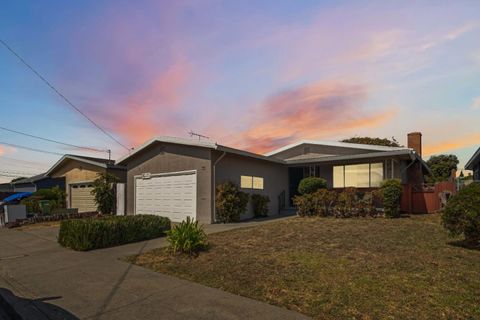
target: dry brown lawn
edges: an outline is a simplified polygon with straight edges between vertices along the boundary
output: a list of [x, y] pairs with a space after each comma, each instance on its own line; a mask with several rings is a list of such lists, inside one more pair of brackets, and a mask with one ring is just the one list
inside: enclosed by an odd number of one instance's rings
[[211, 248], [195, 258], [171, 255], [164, 249], [159, 249], [127, 259], [131, 262], [154, 270], [290, 309], [320, 319], [480, 319], [480, 251], [468, 249], [453, 244], [441, 226], [438, 215], [424, 215], [395, 219], [368, 218], [354, 219], [312, 218], [297, 218], [210, 235]]

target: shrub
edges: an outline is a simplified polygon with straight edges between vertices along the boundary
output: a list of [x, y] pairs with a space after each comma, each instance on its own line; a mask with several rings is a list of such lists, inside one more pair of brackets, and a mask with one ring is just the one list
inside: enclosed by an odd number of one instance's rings
[[268, 216], [268, 204], [270, 201], [269, 197], [264, 195], [256, 194], [252, 194], [251, 197], [254, 215], [257, 217], [264, 217]]
[[100, 218], [94, 218], [67, 220], [61, 221], [58, 239], [59, 245], [79, 251], [83, 251], [113, 246], [155, 238], [162, 236], [166, 231], [170, 229], [171, 224], [168, 218], [150, 215], [137, 215], [133, 216], [112, 216]]
[[299, 196], [295, 196], [293, 200], [294, 204], [297, 208], [297, 214], [300, 216], [315, 216], [313, 215], [327, 216], [332, 214], [332, 209], [337, 197], [336, 191], [330, 191], [325, 189], [321, 189], [311, 194], [306, 194]]
[[334, 208], [334, 215], [337, 217], [353, 217], [357, 199], [356, 198], [356, 188], [345, 188], [342, 192], [338, 194], [337, 202]]
[[466, 240], [470, 242], [476, 242], [480, 241], [480, 183], [472, 183], [459, 191], [458, 194], [449, 199], [443, 212], [442, 213], [442, 224], [449, 232], [451, 236], [457, 236], [463, 234]]
[[36, 213], [49, 214], [53, 210], [61, 209], [66, 207], [66, 195], [65, 191], [56, 186], [50, 189], [41, 189], [37, 191], [30, 197], [22, 200], [20, 203], [26, 205], [27, 213]]
[[91, 192], [94, 197], [98, 212], [105, 214], [112, 214], [113, 212], [116, 200], [116, 197], [114, 189], [114, 184], [118, 181], [117, 177], [107, 173], [98, 173], [97, 178], [93, 183], [93, 189]]
[[381, 188], [382, 195], [383, 199], [383, 204], [385, 212], [385, 216], [393, 218], [395, 217], [399, 217], [400, 213], [400, 203], [403, 190], [400, 180], [396, 179], [389, 179], [391, 180], [386, 180], [382, 183]]
[[215, 202], [216, 210], [216, 216], [219, 221], [225, 223], [232, 222], [236, 222], [240, 220], [241, 214], [245, 213], [249, 199], [249, 195], [239, 190], [238, 186], [231, 182], [227, 182], [217, 186], [216, 191], [216, 198]]
[[208, 247], [207, 236], [205, 232], [202, 227], [198, 225], [198, 221], [194, 221], [188, 216], [187, 219], [183, 221], [178, 225], [174, 226], [171, 230], [167, 232], [168, 240], [170, 248], [173, 253], [183, 253], [191, 255], [198, 253], [198, 251], [206, 249]]
[[320, 189], [323, 189], [327, 187], [327, 183], [325, 179], [314, 177], [308, 177], [301, 180], [298, 187], [298, 191], [301, 195], [310, 194], [315, 192]]

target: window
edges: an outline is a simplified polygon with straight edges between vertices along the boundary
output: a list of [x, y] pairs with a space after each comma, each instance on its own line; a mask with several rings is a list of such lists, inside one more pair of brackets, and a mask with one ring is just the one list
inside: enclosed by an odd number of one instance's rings
[[336, 188], [342, 188], [345, 186], [344, 183], [344, 166], [334, 166], [333, 169], [333, 187]]
[[253, 177], [253, 189], [257, 189], [262, 190], [264, 189], [264, 179], [261, 177]]
[[354, 187], [361, 188], [375, 187], [379, 187], [383, 179], [383, 163], [374, 163], [370, 164], [360, 164], [340, 166], [333, 166], [333, 184], [334, 188]]
[[263, 190], [264, 188], [264, 178], [262, 177], [242, 176], [241, 175], [240, 187], [244, 189], [254, 189]]
[[251, 189], [253, 184], [252, 176], [241, 176], [241, 188], [246, 188]]
[[380, 187], [381, 184], [383, 180], [383, 163], [372, 163], [370, 166], [370, 186], [373, 187]]
[[369, 164], [360, 164], [358, 165], [347, 165], [344, 167], [345, 181], [345, 187], [369, 187]]

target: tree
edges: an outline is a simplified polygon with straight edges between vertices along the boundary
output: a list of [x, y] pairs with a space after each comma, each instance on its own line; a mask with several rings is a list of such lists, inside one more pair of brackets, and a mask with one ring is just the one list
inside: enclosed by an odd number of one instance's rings
[[459, 161], [456, 155], [451, 154], [447, 155], [441, 155], [431, 156], [427, 162], [427, 164], [432, 171], [432, 175], [427, 178], [427, 181], [432, 182], [439, 182], [448, 180], [451, 176], [453, 170], [457, 170], [457, 166]]
[[392, 147], [402, 147], [394, 137], [391, 138], [391, 140], [386, 138], [370, 137], [352, 137], [347, 139], [341, 140], [341, 142], [352, 143], [363, 144], [374, 145]]
[[110, 174], [106, 173], [97, 173], [97, 179], [93, 183], [93, 189], [91, 192], [94, 197], [98, 212], [105, 214], [112, 214], [114, 209], [116, 197], [114, 190], [114, 186], [117, 181], [118, 183], [118, 178]]

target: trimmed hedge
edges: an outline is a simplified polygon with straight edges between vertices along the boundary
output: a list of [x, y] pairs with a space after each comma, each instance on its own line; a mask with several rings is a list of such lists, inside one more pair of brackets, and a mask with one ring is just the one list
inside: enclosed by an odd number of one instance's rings
[[150, 215], [137, 215], [133, 216], [111, 216], [99, 218], [94, 218], [67, 220], [61, 221], [58, 239], [58, 243], [64, 247], [79, 251], [83, 251], [120, 245], [159, 237], [164, 235], [171, 227], [171, 223], [168, 218]]

